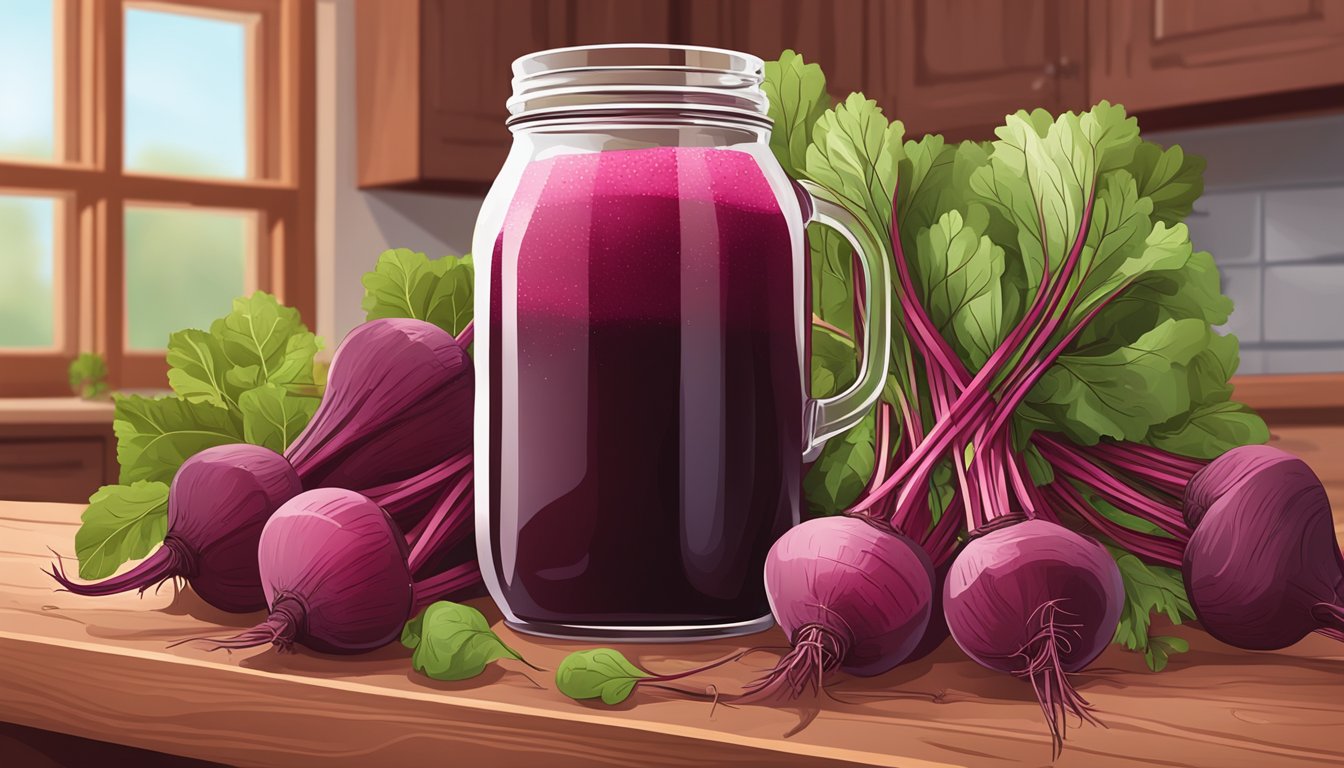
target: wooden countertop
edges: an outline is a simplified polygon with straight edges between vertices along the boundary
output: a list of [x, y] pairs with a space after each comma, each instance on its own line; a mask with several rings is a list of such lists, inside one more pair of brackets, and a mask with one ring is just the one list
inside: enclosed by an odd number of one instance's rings
[[[255, 618], [219, 614], [184, 590], [96, 599], [55, 592], [39, 569], [49, 561], [48, 546], [70, 557], [80, 508], [72, 505], [0, 502], [0, 721], [237, 765], [393, 766], [398, 765], [580, 766], [875, 765], [902, 767], [1048, 765], [1051, 751], [1041, 715], [1026, 684], [975, 666], [950, 641], [930, 657], [875, 679], [837, 681], [809, 725], [785, 739], [810, 708], [719, 707], [645, 690], [617, 708], [575, 703], [555, 692], [552, 680], [512, 662], [499, 663], [475, 680], [452, 684], [430, 681], [411, 672], [406, 650], [396, 645], [360, 657], [336, 658], [303, 651], [284, 655], [266, 649], [228, 654], [166, 644], [175, 639], [249, 625]], [[1190, 640], [1192, 652], [1174, 657], [1166, 672], [1149, 673], [1140, 657], [1113, 647], [1075, 682], [1108, 727], [1071, 727], [1059, 766], [1344, 766], [1344, 646], [1315, 635], [1281, 653], [1252, 653], [1233, 650], [1186, 626], [1171, 631]], [[1294, 427], [1277, 430], [1280, 445], [1305, 457], [1327, 481], [1342, 535], [1344, 525], [1344, 428]], [[622, 645], [631, 660], [658, 672], [683, 669], [748, 645], [779, 646], [783, 637], [773, 631], [752, 638], [679, 645]], [[551, 670], [575, 644], [527, 639], [498, 627], [505, 640], [536, 664]], [[703, 679], [729, 691], [773, 662], [774, 651], [756, 654]], [[498, 621], [487, 600], [476, 604]]]
[[93, 424], [110, 425], [113, 419], [114, 406], [111, 400], [86, 400], [74, 397], [36, 397], [32, 398], [0, 398], [0, 425], [36, 424], [40, 425], [63, 424]]

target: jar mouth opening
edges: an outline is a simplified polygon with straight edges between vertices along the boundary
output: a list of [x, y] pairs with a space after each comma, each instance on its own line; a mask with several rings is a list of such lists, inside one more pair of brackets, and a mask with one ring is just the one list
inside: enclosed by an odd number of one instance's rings
[[621, 69], [642, 68], [676, 70], [698, 70], [731, 74], [756, 75], [758, 79], [762, 76], [764, 63], [760, 58], [748, 53], [713, 47], [649, 43], [619, 43], [596, 45], [561, 47], [534, 52], [518, 58], [511, 64], [515, 83], [535, 75], [572, 69]]
[[758, 56], [726, 49], [662, 44], [613, 44], [550, 49], [529, 54], [513, 61], [513, 93], [507, 104], [510, 128], [523, 120], [556, 119], [569, 115], [662, 111], [672, 115], [680, 111], [706, 112], [768, 125], [768, 102], [763, 89], [764, 63]]

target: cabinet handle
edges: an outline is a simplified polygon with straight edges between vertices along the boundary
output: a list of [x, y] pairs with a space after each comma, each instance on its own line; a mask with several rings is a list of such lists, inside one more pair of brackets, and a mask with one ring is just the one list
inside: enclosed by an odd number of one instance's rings
[[1048, 80], [1056, 77], [1058, 68], [1055, 62], [1049, 62], [1042, 69], [1041, 74], [1034, 79], [1031, 85], [1032, 91], [1039, 91], [1044, 88]]
[[1057, 62], [1050, 62], [1044, 65], [1040, 74], [1032, 81], [1031, 88], [1034, 91], [1042, 90], [1050, 79], [1071, 78], [1077, 74], [1077, 68], [1068, 56], [1061, 56]]

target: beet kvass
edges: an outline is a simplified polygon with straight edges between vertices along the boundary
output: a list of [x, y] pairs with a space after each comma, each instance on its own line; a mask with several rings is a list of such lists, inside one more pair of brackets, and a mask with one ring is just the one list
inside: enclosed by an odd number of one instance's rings
[[[479, 377], [475, 450], [485, 488], [477, 494], [478, 549], [485, 581], [511, 625], [534, 633], [610, 637], [687, 637], [755, 631], [771, 623], [761, 572], [770, 544], [798, 520], [802, 455], [858, 419], [885, 375], [884, 354], [853, 390], [831, 401], [809, 401], [806, 347], [809, 320], [803, 228], [808, 219], [834, 225], [844, 211], [818, 202], [789, 182], [769, 151], [758, 58], [707, 49], [615, 46], [542, 52], [515, 62], [514, 149], [483, 208], [474, 245], [480, 264], [477, 303], [476, 361]], [[741, 83], [709, 98], [695, 83], [708, 68]], [[885, 350], [886, 308], [880, 300], [870, 326]], [[544, 76], [564, 71], [566, 88]], [[589, 107], [579, 117], [570, 112], [578, 99]], [[629, 81], [644, 92], [608, 88]], [[886, 283], [880, 266], [870, 282]]]

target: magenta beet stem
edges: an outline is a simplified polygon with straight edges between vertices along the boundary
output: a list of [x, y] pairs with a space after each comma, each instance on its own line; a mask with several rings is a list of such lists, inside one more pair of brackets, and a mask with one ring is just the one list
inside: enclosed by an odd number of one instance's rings
[[467, 323], [455, 338], [459, 346], [464, 350], [468, 348], [474, 341], [474, 319]]
[[408, 568], [413, 573], [417, 573], [434, 557], [469, 533], [474, 504], [470, 493], [473, 485], [473, 472], [469, 468], [451, 489], [445, 492], [416, 537], [408, 557]]
[[481, 580], [477, 561], [473, 559], [438, 574], [416, 582], [414, 588], [412, 615], [417, 615], [427, 606], [477, 584]]

